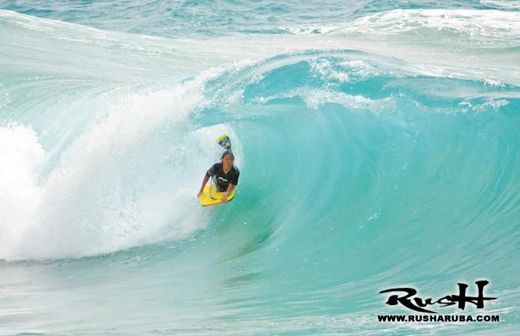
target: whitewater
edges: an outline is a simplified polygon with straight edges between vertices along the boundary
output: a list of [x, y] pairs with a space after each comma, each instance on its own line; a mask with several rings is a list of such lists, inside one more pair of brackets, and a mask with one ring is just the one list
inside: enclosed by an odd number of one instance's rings
[[[520, 71], [520, 7], [516, 1], [386, 2], [268, 2], [117, 2], [0, 2], [0, 335], [383, 335], [515, 335], [520, 327]], [[437, 308], [444, 313], [500, 315], [499, 323], [378, 323], [379, 314], [417, 314], [406, 308], [387, 305], [383, 289], [412, 286], [424, 297], [438, 298], [454, 292], [458, 283], [467, 283], [473, 295], [475, 280], [489, 280], [485, 294], [498, 298], [479, 309]], [[223, 206], [200, 208], [196, 195], [205, 172], [222, 153], [214, 138], [228, 133], [241, 174], [235, 200]]]

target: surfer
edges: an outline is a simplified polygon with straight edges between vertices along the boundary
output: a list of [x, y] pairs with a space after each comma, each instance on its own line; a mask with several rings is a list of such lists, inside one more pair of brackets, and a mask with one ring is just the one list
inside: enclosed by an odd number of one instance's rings
[[216, 163], [207, 171], [198, 194], [198, 196], [202, 195], [204, 188], [208, 181], [210, 177], [213, 177], [215, 181], [219, 192], [224, 192], [221, 199], [222, 202], [226, 202], [229, 195], [237, 185], [240, 172], [238, 168], [233, 165], [234, 161], [234, 156], [231, 150], [227, 150], [222, 154], [220, 163]]

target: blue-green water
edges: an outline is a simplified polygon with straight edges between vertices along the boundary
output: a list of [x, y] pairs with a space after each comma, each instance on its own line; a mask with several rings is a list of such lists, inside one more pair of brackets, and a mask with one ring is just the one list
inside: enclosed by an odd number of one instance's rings
[[[520, 178], [520, 5], [515, 1], [410, 2], [406, 1], [298, 2], [124, 2], [0, 1], [0, 136], [0, 335], [171, 335], [383, 335], [516, 335], [520, 326]], [[409, 314], [406, 308], [388, 306], [381, 290], [394, 287], [415, 287], [423, 297], [437, 298], [455, 292], [457, 282], [473, 283], [482, 278], [490, 281], [485, 294], [498, 298], [483, 309], [437, 308], [446, 314], [500, 315], [500, 323], [378, 323], [378, 314]], [[195, 197], [206, 169], [217, 160], [220, 152], [214, 138], [222, 133], [230, 134], [241, 173], [236, 199], [224, 206], [201, 209]]]

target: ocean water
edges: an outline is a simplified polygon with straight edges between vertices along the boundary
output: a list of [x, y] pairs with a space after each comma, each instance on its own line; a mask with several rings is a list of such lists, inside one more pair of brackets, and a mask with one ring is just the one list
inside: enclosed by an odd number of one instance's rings
[[[0, 1], [0, 335], [517, 335], [520, 326], [520, 1], [309, 1], [183, 1], [146, 1]], [[478, 310], [471, 304], [463, 311], [453, 306], [435, 308], [445, 314], [500, 315], [500, 323], [378, 323], [379, 314], [418, 314], [406, 308], [386, 305], [382, 289], [413, 286], [423, 298], [452, 294], [461, 281], [475, 294], [474, 281], [489, 279], [485, 294], [497, 298]], [[230, 135], [241, 174], [236, 199], [224, 206], [200, 208], [196, 197], [204, 172], [221, 154], [214, 138], [223, 133]]]

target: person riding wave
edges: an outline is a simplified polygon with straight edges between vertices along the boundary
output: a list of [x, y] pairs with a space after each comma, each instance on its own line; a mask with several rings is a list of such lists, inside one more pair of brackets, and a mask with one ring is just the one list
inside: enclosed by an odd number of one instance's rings
[[197, 196], [200, 196], [203, 192], [204, 188], [208, 181], [210, 177], [213, 177], [215, 180], [217, 188], [219, 192], [224, 192], [221, 199], [222, 202], [226, 202], [230, 194], [237, 185], [240, 173], [239, 169], [233, 165], [234, 161], [234, 156], [231, 150], [227, 150], [222, 154], [220, 163], [216, 163], [209, 168], [203, 180], [201, 187]]

